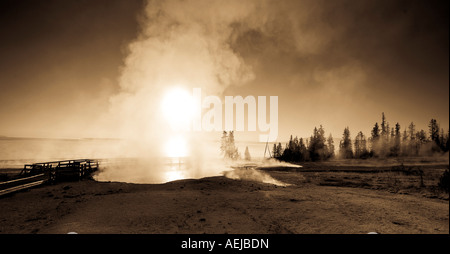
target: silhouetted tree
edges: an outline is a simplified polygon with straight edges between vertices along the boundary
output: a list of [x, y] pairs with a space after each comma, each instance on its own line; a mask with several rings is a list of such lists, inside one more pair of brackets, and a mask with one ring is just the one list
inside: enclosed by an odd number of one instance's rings
[[328, 156], [326, 157], [331, 158], [333, 158], [335, 155], [335, 150], [334, 141], [332, 136], [331, 133], [330, 134], [327, 140]]
[[371, 132], [372, 138], [373, 139], [378, 139], [380, 136], [380, 132], [379, 127], [377, 122], [376, 122]]
[[277, 144], [274, 143], [272, 151], [272, 156], [275, 158], [279, 158], [280, 156], [277, 151]]
[[287, 161], [294, 161], [294, 157], [293, 153], [294, 147], [294, 140], [292, 135], [291, 134], [289, 142], [287, 143], [282, 155], [282, 160]]
[[234, 134], [233, 130], [228, 133], [224, 130], [221, 140], [221, 152], [224, 156], [224, 158], [227, 158], [235, 160], [239, 158], [240, 156], [239, 151], [238, 153], [238, 149], [235, 145]]
[[446, 151], [445, 149], [446, 153], [448, 151], [450, 151], [450, 128], [447, 132], [446, 139]]
[[396, 123], [395, 128], [396, 129], [392, 128], [391, 135], [391, 141], [390, 156], [398, 156], [400, 153], [400, 145], [401, 139], [400, 128], [401, 128], [399, 123]]
[[346, 159], [353, 158], [352, 144], [351, 141], [349, 127], [346, 127], [344, 130], [343, 137], [340, 143], [340, 149], [339, 151], [340, 157]]
[[441, 144], [440, 145], [439, 130], [440, 130], [439, 125], [436, 120], [437, 119], [431, 119], [428, 126], [429, 128], [429, 134], [430, 140], [434, 142], [432, 149], [433, 152], [437, 152], [440, 150]]
[[227, 131], [223, 131], [223, 134], [221, 138], [221, 144], [220, 148], [222, 155], [224, 155], [225, 157], [226, 153], [228, 144], [228, 136]]
[[416, 137], [417, 153], [419, 153], [421, 149], [421, 148], [424, 144], [428, 143], [429, 140], [427, 139], [426, 132], [423, 130], [421, 130], [416, 133]]
[[245, 152], [244, 157], [245, 155], [245, 160], [250, 161], [251, 160], [251, 156], [249, 152], [248, 146], [246, 146]]
[[412, 121], [408, 127], [408, 132], [409, 140], [408, 144], [409, 148], [409, 154], [412, 155], [418, 155], [419, 152], [418, 147], [416, 136], [415, 124]]
[[442, 127], [441, 130], [439, 137], [439, 142], [440, 148], [442, 152], [446, 152], [449, 151], [449, 135], [444, 133], [444, 129]]
[[382, 112], [382, 116], [381, 129], [381, 136], [386, 136], [389, 128], [390, 127], [386, 126], [386, 120], [384, 112]]
[[441, 151], [444, 146], [442, 145], [445, 145], [445, 136], [443, 128], [440, 129], [439, 140], [439, 144], [441, 149]]
[[319, 128], [320, 129], [314, 128], [313, 134], [311, 137], [309, 147], [308, 146], [310, 160], [314, 161], [318, 161], [326, 159], [328, 157], [328, 153], [326, 145], [326, 140], [323, 128], [321, 124]]
[[273, 157], [277, 159], [281, 159], [281, 158], [283, 154], [283, 149], [281, 143], [278, 143], [278, 145], [276, 144], [274, 144], [273, 149]]
[[277, 148], [277, 152], [278, 156], [281, 156], [283, 151], [282, 148], [282, 147], [281, 143], [278, 143]]
[[304, 143], [303, 138], [300, 138], [299, 142], [300, 150], [300, 161], [309, 161], [310, 158], [309, 157], [308, 148], [307, 150], [307, 145]]
[[384, 157], [388, 155], [390, 146], [390, 133], [391, 133], [390, 129], [389, 124], [386, 120], [386, 117], [383, 111], [382, 116], [380, 138], [375, 147], [376, 151], [372, 151], [376, 154], [381, 157]]
[[361, 130], [355, 138], [354, 144], [355, 152], [355, 158], [367, 158], [369, 155], [367, 149], [366, 139], [364, 134], [363, 134]]
[[[349, 127], [345, 128], [342, 138], [339, 144], [339, 158], [359, 158], [395, 156], [415, 156], [440, 151], [446, 152], [450, 150], [450, 130], [445, 133], [443, 129], [439, 128], [437, 121], [433, 118], [429, 123], [429, 136], [424, 130], [416, 131], [416, 125], [412, 122], [402, 132], [400, 124], [397, 122], [393, 128], [390, 128], [383, 111], [380, 125], [376, 122], [371, 131], [371, 136], [366, 140], [365, 135], [360, 131], [353, 142], [351, 141]], [[274, 157], [285, 161], [297, 162], [325, 160], [335, 156], [335, 148], [333, 138], [331, 134], [326, 139], [324, 129], [321, 124], [319, 128], [315, 127], [311, 136], [305, 139], [291, 136], [284, 149], [282, 148], [281, 143], [274, 144], [273, 149]], [[431, 141], [433, 146], [427, 145]], [[428, 147], [432, 147], [431, 151]]]
[[409, 147], [409, 138], [408, 133], [406, 127], [403, 132], [401, 144], [400, 154], [403, 156], [408, 156], [410, 154]]
[[380, 140], [380, 129], [378, 123], [376, 122], [371, 132], [371, 136], [369, 139], [370, 149], [372, 156], [378, 156], [380, 152], [380, 145], [381, 147]]

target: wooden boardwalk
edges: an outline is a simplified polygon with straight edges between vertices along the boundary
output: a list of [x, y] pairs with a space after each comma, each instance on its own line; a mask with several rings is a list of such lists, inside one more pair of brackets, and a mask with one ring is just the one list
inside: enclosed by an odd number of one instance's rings
[[9, 180], [11, 181], [0, 182], [0, 196], [37, 186], [47, 183], [54, 183], [64, 181], [68, 181], [79, 180], [90, 175], [99, 168], [99, 164], [98, 160], [90, 159], [80, 159], [76, 160], [69, 160], [45, 162], [30, 164], [25, 164], [23, 169], [17, 179]]

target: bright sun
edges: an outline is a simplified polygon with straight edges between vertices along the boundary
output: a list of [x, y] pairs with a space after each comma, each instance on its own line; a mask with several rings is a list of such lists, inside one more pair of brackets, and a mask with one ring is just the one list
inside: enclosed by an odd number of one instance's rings
[[165, 145], [165, 150], [166, 156], [171, 157], [186, 157], [188, 154], [188, 148], [186, 139], [183, 136], [179, 135], [178, 136], [174, 136], [169, 138]]
[[166, 93], [163, 98], [161, 106], [163, 115], [170, 125], [173, 131], [188, 130], [191, 124], [194, 110], [194, 104], [192, 96], [187, 91], [180, 88], [174, 88]]
[[167, 121], [170, 127], [171, 131], [168, 132], [169, 137], [165, 144], [165, 154], [169, 157], [186, 157], [188, 154], [188, 146], [185, 133], [182, 131], [187, 131], [191, 127], [194, 110], [194, 104], [192, 96], [187, 91], [180, 88], [175, 88], [168, 91], [162, 99], [161, 108], [164, 119]]

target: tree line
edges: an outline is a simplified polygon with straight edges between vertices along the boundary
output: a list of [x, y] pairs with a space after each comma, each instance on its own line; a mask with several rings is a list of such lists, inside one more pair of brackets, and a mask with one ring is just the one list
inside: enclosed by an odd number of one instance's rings
[[360, 159], [375, 158], [423, 156], [431, 155], [435, 153], [444, 153], [449, 151], [450, 143], [450, 135], [449, 130], [445, 133], [438, 123], [436, 119], [431, 119], [428, 125], [428, 133], [423, 130], [417, 131], [414, 123], [412, 122], [402, 131], [400, 124], [398, 122], [391, 128], [383, 112], [380, 124], [375, 123], [368, 138], [362, 131], [359, 131], [352, 141], [349, 127], [344, 128], [343, 134], [336, 155], [333, 137], [330, 133], [326, 138], [324, 129], [321, 124], [320, 128], [315, 127], [310, 138], [304, 139], [291, 136], [289, 142], [283, 147], [281, 143], [274, 144], [272, 156], [279, 160], [290, 162], [321, 161], [332, 158], [351, 159]]
[[[225, 159], [237, 160], [241, 158], [241, 154], [239, 153], [238, 149], [235, 144], [234, 131], [223, 131], [223, 133], [221, 139], [221, 143], [220, 150]], [[245, 150], [244, 157], [245, 160], [249, 161], [251, 160], [251, 156], [248, 147], [248, 145]]]

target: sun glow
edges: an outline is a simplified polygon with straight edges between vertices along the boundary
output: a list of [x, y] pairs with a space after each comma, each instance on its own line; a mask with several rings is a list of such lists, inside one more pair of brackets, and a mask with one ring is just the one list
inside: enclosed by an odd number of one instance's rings
[[161, 111], [170, 128], [168, 128], [168, 138], [165, 144], [165, 154], [169, 157], [184, 157], [188, 156], [188, 148], [186, 131], [190, 130], [194, 111], [194, 102], [191, 94], [189, 94], [186, 90], [179, 88], [174, 88], [167, 91], [161, 102]]
[[174, 170], [173, 171], [169, 171], [165, 173], [165, 179], [168, 182], [183, 179], [185, 178], [184, 174], [180, 171]]
[[163, 115], [170, 125], [173, 131], [185, 130], [189, 130], [192, 121], [194, 110], [194, 103], [191, 93], [190, 95], [187, 91], [180, 88], [175, 88], [168, 91], [163, 98], [161, 106]]
[[188, 148], [186, 139], [182, 136], [178, 135], [180, 136], [176, 136], [170, 137], [165, 146], [165, 152], [166, 156], [171, 157], [186, 157], [188, 154]]

